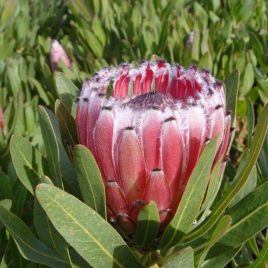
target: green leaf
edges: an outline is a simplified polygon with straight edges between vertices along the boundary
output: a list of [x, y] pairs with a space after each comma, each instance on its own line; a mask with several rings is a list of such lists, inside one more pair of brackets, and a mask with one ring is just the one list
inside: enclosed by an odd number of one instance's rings
[[251, 251], [252, 249], [253, 254], [257, 256], [260, 254], [260, 251], [256, 240], [258, 239], [257, 235], [256, 237], [251, 237], [247, 242], [247, 244], [250, 249]]
[[209, 255], [212, 256], [216, 256], [218, 252], [222, 253], [226, 250], [240, 246], [243, 243], [268, 226], [268, 180], [252, 192], [242, 199], [242, 200], [229, 210], [228, 209], [226, 213], [232, 217], [233, 221], [232, 225], [227, 232], [218, 242], [212, 249]]
[[216, 197], [221, 185], [223, 175], [221, 171], [221, 166], [222, 164], [220, 160], [213, 169], [209, 183], [205, 199], [203, 202], [202, 206], [201, 211], [205, 210], [204, 212], [205, 216], [208, 212], [212, 204]]
[[210, 50], [209, 47], [208, 33], [208, 29], [206, 28], [204, 28], [202, 34], [201, 49], [201, 54], [203, 55]]
[[188, 182], [185, 190], [174, 217], [171, 222], [166, 228], [164, 232], [163, 236], [160, 242], [160, 248], [165, 248], [174, 246], [190, 229], [195, 219], [197, 218], [199, 210], [203, 201], [207, 186], [209, 180], [211, 168], [215, 154], [215, 149], [216, 139], [213, 139], [204, 149], [196, 165]]
[[262, 250], [260, 254], [257, 258], [249, 267], [250, 268], [261, 268], [266, 267], [266, 266], [268, 263], [268, 241], [267, 239]]
[[12, 236], [15, 241], [18, 248], [22, 256], [30, 261], [38, 263], [47, 265], [51, 267], [60, 268], [67, 268], [68, 266], [66, 262], [56, 253], [35, 237], [25, 223], [21, 221], [21, 219], [16, 216], [12, 213], [5, 209], [0, 206], [0, 220], [2, 223], [8, 230]]
[[12, 195], [11, 190], [11, 182], [8, 176], [2, 172], [0, 170], [0, 199], [4, 199], [11, 198]]
[[[56, 167], [60, 166], [60, 171], [63, 176], [64, 184], [65, 188], [70, 192], [77, 196], [80, 196], [80, 194], [77, 180], [75, 171], [71, 162], [63, 146], [61, 141], [61, 137], [58, 122], [56, 116], [49, 110], [46, 109], [45, 112], [47, 119], [50, 123], [50, 128], [54, 134], [55, 140], [54, 144], [57, 144], [57, 148], [53, 148], [59, 150], [59, 161], [56, 165]], [[52, 181], [54, 180], [51, 177]]]
[[45, 184], [40, 184], [36, 189], [36, 195], [41, 205], [46, 212], [51, 222], [58, 231], [65, 239], [88, 263], [94, 267], [142, 267], [122, 238], [102, 217], [89, 207], [74, 197], [53, 186]]
[[103, 57], [103, 47], [101, 43], [92, 32], [86, 29], [83, 32], [84, 35], [87, 41], [88, 45], [97, 58], [100, 59]]
[[92, 268], [92, 266], [86, 262], [86, 260], [81, 257], [74, 249], [70, 247], [69, 250], [69, 254], [72, 265], [72, 268]]
[[93, 209], [97, 212], [106, 220], [106, 207], [105, 190], [100, 171], [96, 162], [92, 154], [86, 146], [80, 145], [76, 145], [73, 152], [74, 162], [75, 167], [78, 177], [78, 181], [84, 202]]
[[62, 138], [64, 144], [66, 144], [70, 146], [73, 146], [78, 143], [77, 140], [77, 136], [75, 120], [74, 119], [66, 107], [60, 100], [56, 100], [55, 109], [55, 113], [58, 119], [59, 125], [60, 130]]
[[247, 111], [248, 127], [248, 143], [247, 141], [248, 146], [251, 146], [252, 139], [255, 122], [255, 120], [254, 107], [252, 102], [249, 98], [247, 101]]
[[227, 264], [237, 255], [241, 248], [242, 247], [237, 247], [239, 248], [233, 248], [215, 257], [213, 257], [207, 260], [202, 264], [202, 268], [221, 268], [226, 267]]
[[48, 167], [50, 171], [50, 177], [54, 184], [59, 187], [62, 188], [62, 177], [60, 167], [60, 160], [59, 147], [57, 141], [57, 137], [51, 121], [48, 112], [52, 113], [45, 108], [41, 106], [39, 108], [39, 112], [40, 124], [43, 138], [47, 155], [47, 159], [49, 159], [48, 163]]
[[49, 105], [50, 103], [48, 95], [47, 96], [46, 92], [39, 81], [38, 82], [35, 78], [29, 77], [28, 79], [31, 84], [33, 84], [33, 85], [37, 91], [39, 96], [43, 100], [46, 105]]
[[[9, 253], [12, 257], [12, 261], [13, 261], [15, 267], [22, 268], [23, 268], [29, 263], [21, 254], [14, 240], [15, 239], [10, 239], [8, 245], [9, 243]], [[11, 238], [13, 238], [12, 237], [9, 233], [10, 237]]]
[[37, 231], [38, 237], [50, 247], [58, 252], [64, 259], [68, 259], [67, 244], [65, 241], [50, 222], [45, 212], [37, 201], [35, 201], [34, 206], [34, 223], [36, 231]]
[[87, 19], [91, 18], [91, 14], [89, 6], [87, 5], [85, 1], [81, 0], [75, 0], [73, 1], [67, 1], [68, 5], [69, 5], [73, 12], [80, 14], [85, 18], [83, 19]]
[[192, 45], [192, 60], [197, 61], [199, 61], [200, 49], [200, 31], [198, 27], [197, 23], [195, 23], [194, 30], [194, 37]]
[[40, 179], [40, 183], [46, 183], [50, 185], [54, 185], [53, 184], [49, 177], [45, 175], [42, 175]]
[[198, 227], [185, 237], [184, 242], [188, 242], [197, 238], [203, 235], [209, 231], [214, 225], [229, 205], [233, 199], [239, 192], [242, 188], [246, 182], [248, 177], [252, 170], [256, 162], [266, 135], [268, 127], [268, 105], [267, 103], [259, 117], [258, 123], [255, 129], [255, 133], [250, 151], [250, 152], [246, 166], [243, 170], [239, 175], [236, 180], [230, 188], [226, 193], [220, 200], [216, 205], [213, 210], [213, 211], [203, 224]]
[[177, 1], [175, 0], [170, 0], [172, 1], [168, 1], [166, 5], [161, 11], [161, 18], [162, 20], [167, 19], [174, 8], [175, 6]]
[[10, 249], [10, 243], [6, 243], [8, 244], [6, 245], [4, 253], [3, 253], [0, 265], [0, 268], [9, 268], [8, 265], [9, 262], [8, 257], [8, 253], [10, 252], [8, 252]]
[[5, 26], [11, 19], [12, 21], [12, 17], [16, 15], [18, 8], [17, 2], [14, 0], [10, 0], [12, 1], [2, 1], [0, 2], [1, 12], [0, 22], [1, 27]]
[[1, 206], [7, 210], [10, 210], [12, 205], [12, 200], [8, 199], [3, 199], [5, 200], [0, 200], [0, 206]]
[[162, 267], [165, 268], [193, 268], [195, 267], [194, 262], [194, 251], [191, 247], [187, 247], [187, 248], [181, 250], [177, 253], [174, 254], [169, 257]]
[[[255, 165], [254, 165], [247, 179], [247, 180], [241, 189], [234, 198], [228, 206], [229, 208], [233, 206], [237, 203], [248, 194], [254, 190], [257, 184], [257, 170]], [[245, 150], [240, 161], [240, 163], [237, 169], [236, 175], [234, 179], [234, 181], [238, 178], [240, 173], [243, 172], [243, 171], [247, 164], [247, 160], [249, 155], [249, 150]]]
[[169, 26], [169, 22], [167, 21], [166, 21], [162, 23], [162, 27], [161, 32], [159, 37], [158, 46], [157, 50], [159, 54], [163, 53], [164, 50], [167, 44], [168, 30]]
[[[5, 199], [0, 201], [0, 206], [1, 206], [7, 210], [10, 210], [12, 206], [12, 200], [8, 199]], [[2, 225], [1, 223], [0, 225], [0, 231], [1, 231], [3, 226]], [[1, 265], [0, 267], [1, 268]]]
[[255, 89], [250, 92], [257, 90], [258, 90], [258, 93], [263, 103], [266, 103], [268, 99], [268, 94], [267, 89], [268, 83], [268, 79], [260, 79], [256, 81], [258, 82], [258, 84], [257, 88], [253, 88]]
[[260, 153], [258, 161], [259, 166], [261, 171], [262, 177], [266, 178], [267, 176], [268, 178], [268, 164], [267, 166], [268, 158], [268, 135], [267, 135], [264, 142], [263, 147]]
[[66, 106], [73, 116], [75, 116], [75, 110], [76, 110], [75, 100], [77, 96], [79, 91], [77, 87], [62, 73], [60, 72], [56, 72], [55, 77], [55, 81], [58, 95], [62, 103]]
[[15, 181], [13, 186], [12, 189], [13, 194], [12, 199], [12, 212], [19, 217], [22, 217], [26, 200], [28, 192], [26, 188], [21, 184], [20, 180], [16, 180], [18, 181]]
[[254, 78], [255, 78], [254, 74], [254, 70], [252, 65], [249, 61], [246, 66], [244, 76], [243, 85], [241, 89], [241, 91], [242, 95], [246, 95], [250, 90], [252, 87], [254, 83]]
[[227, 78], [225, 84], [226, 92], [227, 106], [227, 110], [230, 111], [231, 115], [232, 124], [230, 125], [234, 126], [235, 122], [236, 114], [236, 106], [238, 93], [239, 83], [239, 76], [240, 78], [239, 72], [238, 70], [234, 70]]
[[102, 46], [105, 46], [106, 40], [106, 35], [103, 29], [102, 25], [101, 20], [100, 20], [96, 18], [96, 19], [93, 20], [92, 25], [92, 29], [96, 37], [97, 37], [100, 42]]
[[145, 206], [140, 210], [138, 217], [135, 238], [138, 245], [143, 246], [150, 247], [158, 233], [159, 229], [159, 223], [160, 219], [158, 209], [155, 203], [156, 202], [151, 201]]
[[198, 264], [198, 267], [201, 267], [203, 262], [205, 259], [209, 251], [220, 238], [226, 233], [228, 229], [231, 225], [232, 221], [232, 218], [228, 215], [224, 215], [226, 216], [223, 216], [217, 225], [211, 236], [210, 240], [207, 243], [205, 247], [205, 248], [201, 254], [200, 253], [196, 259], [196, 260]]
[[34, 194], [34, 187], [38, 184], [42, 174], [44, 173], [43, 169], [43, 165], [45, 160], [40, 153], [40, 152], [35, 149], [27, 139], [17, 135], [13, 135], [11, 139], [10, 148], [11, 157], [16, 171], [16, 173], [21, 182], [31, 194]]
[[211, 72], [212, 72], [213, 66], [213, 62], [210, 51], [207, 51], [201, 58], [199, 61], [199, 67], [201, 68], [205, 68]]

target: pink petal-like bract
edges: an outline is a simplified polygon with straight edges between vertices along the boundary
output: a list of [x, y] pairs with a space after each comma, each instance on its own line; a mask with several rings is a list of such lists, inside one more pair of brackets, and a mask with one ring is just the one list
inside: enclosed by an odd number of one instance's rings
[[137, 67], [127, 64], [123, 64], [116, 68], [105, 68], [96, 73], [94, 77], [84, 83], [78, 102], [76, 119], [79, 142], [89, 148], [95, 157], [101, 171], [106, 191], [108, 216], [111, 222], [115, 223], [128, 234], [134, 232], [138, 214], [141, 208], [150, 201], [154, 201], [158, 207], [162, 230], [169, 223], [175, 213], [190, 176], [200, 157], [206, 142], [212, 138], [217, 137], [215, 156], [212, 169], [220, 161], [224, 169], [230, 141], [230, 130], [231, 120], [230, 115], [226, 110], [225, 92], [221, 83], [217, 80], [206, 70], [199, 70], [195, 65], [185, 69], [179, 65], [171, 65], [162, 60], [155, 63], [144, 62]]
[[70, 60], [65, 51], [61, 45], [57, 40], [52, 40], [51, 43], [51, 52], [50, 50], [51, 56], [51, 65], [52, 71], [56, 71], [58, 67], [59, 62], [61, 61], [66, 67], [71, 68], [72, 65]]

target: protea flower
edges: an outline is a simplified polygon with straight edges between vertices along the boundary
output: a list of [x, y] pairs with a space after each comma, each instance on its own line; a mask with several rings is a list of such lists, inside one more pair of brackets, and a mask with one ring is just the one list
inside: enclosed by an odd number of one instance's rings
[[59, 62], [62, 61], [62, 62], [66, 67], [70, 68], [72, 65], [70, 60], [65, 51], [61, 45], [57, 40], [52, 40], [51, 45], [51, 65], [52, 71], [53, 71], [57, 70]]
[[198, 70], [195, 65], [185, 69], [179, 65], [171, 65], [163, 61], [155, 63], [144, 62], [138, 68], [127, 64], [122, 64], [118, 68], [102, 69], [91, 79], [85, 82], [78, 100], [77, 117], [77, 129], [80, 143], [88, 147], [96, 159], [101, 171], [106, 190], [108, 214], [111, 221], [116, 222], [125, 230], [130, 233], [134, 230], [139, 210], [151, 200], [155, 201], [159, 210], [162, 229], [172, 219], [191, 173], [198, 160], [206, 142], [217, 135], [216, 155], [214, 161], [214, 165], [219, 161], [223, 161], [229, 143], [230, 131], [230, 116], [226, 111], [225, 93], [222, 84], [218, 81], [206, 70]]

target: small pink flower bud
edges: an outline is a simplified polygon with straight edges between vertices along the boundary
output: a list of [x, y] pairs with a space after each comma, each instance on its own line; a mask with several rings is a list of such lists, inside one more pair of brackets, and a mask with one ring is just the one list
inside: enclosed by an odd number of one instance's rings
[[[138, 213], [142, 206], [152, 200], [157, 204], [162, 228], [172, 219], [191, 174], [198, 161], [207, 140], [217, 136], [216, 154], [213, 165], [225, 158], [230, 138], [230, 116], [226, 112], [226, 102], [224, 88], [210, 73], [204, 70], [199, 70], [194, 65], [186, 69], [179, 65], [171, 65], [162, 60], [155, 63], [145, 62], [136, 68], [124, 63], [116, 68], [106, 68], [99, 71], [92, 79], [85, 81], [78, 102], [76, 124], [80, 143], [88, 147], [92, 152], [100, 168], [106, 189], [108, 213], [111, 221], [115, 222], [128, 232], [134, 231]], [[107, 95], [112, 86], [111, 96]]]
[[195, 32], [194, 31], [190, 32], [190, 33], [187, 40], [187, 47], [191, 47], [193, 43], [195, 35]]
[[57, 40], [52, 40], [51, 45], [51, 67], [53, 71], [56, 71], [58, 67], [59, 61], [63, 61], [62, 62], [66, 67], [71, 68], [72, 65], [65, 51]]

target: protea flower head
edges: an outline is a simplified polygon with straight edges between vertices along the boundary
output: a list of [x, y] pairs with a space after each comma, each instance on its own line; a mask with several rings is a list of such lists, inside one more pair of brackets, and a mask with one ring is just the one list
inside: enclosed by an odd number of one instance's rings
[[225, 93], [222, 84], [218, 81], [206, 70], [198, 70], [196, 66], [192, 66], [186, 69], [179, 65], [171, 65], [163, 61], [159, 61], [155, 63], [145, 62], [136, 67], [127, 64], [123, 64], [116, 68], [106, 68], [101, 70], [91, 79], [85, 82], [78, 100], [77, 117], [77, 129], [80, 142], [91, 150], [101, 170], [106, 190], [109, 219], [114, 222], [130, 233], [134, 230], [139, 210], [147, 203], [152, 200], [157, 204], [162, 228], [172, 219], [191, 173], [198, 160], [206, 142], [217, 135], [215, 164], [219, 161], [223, 161], [229, 143], [230, 131], [230, 116], [226, 111]]
[[52, 40], [51, 43], [51, 67], [53, 71], [57, 70], [59, 62], [62, 61], [62, 62], [66, 67], [70, 68], [72, 65], [70, 60], [65, 51], [61, 45], [57, 40]]

